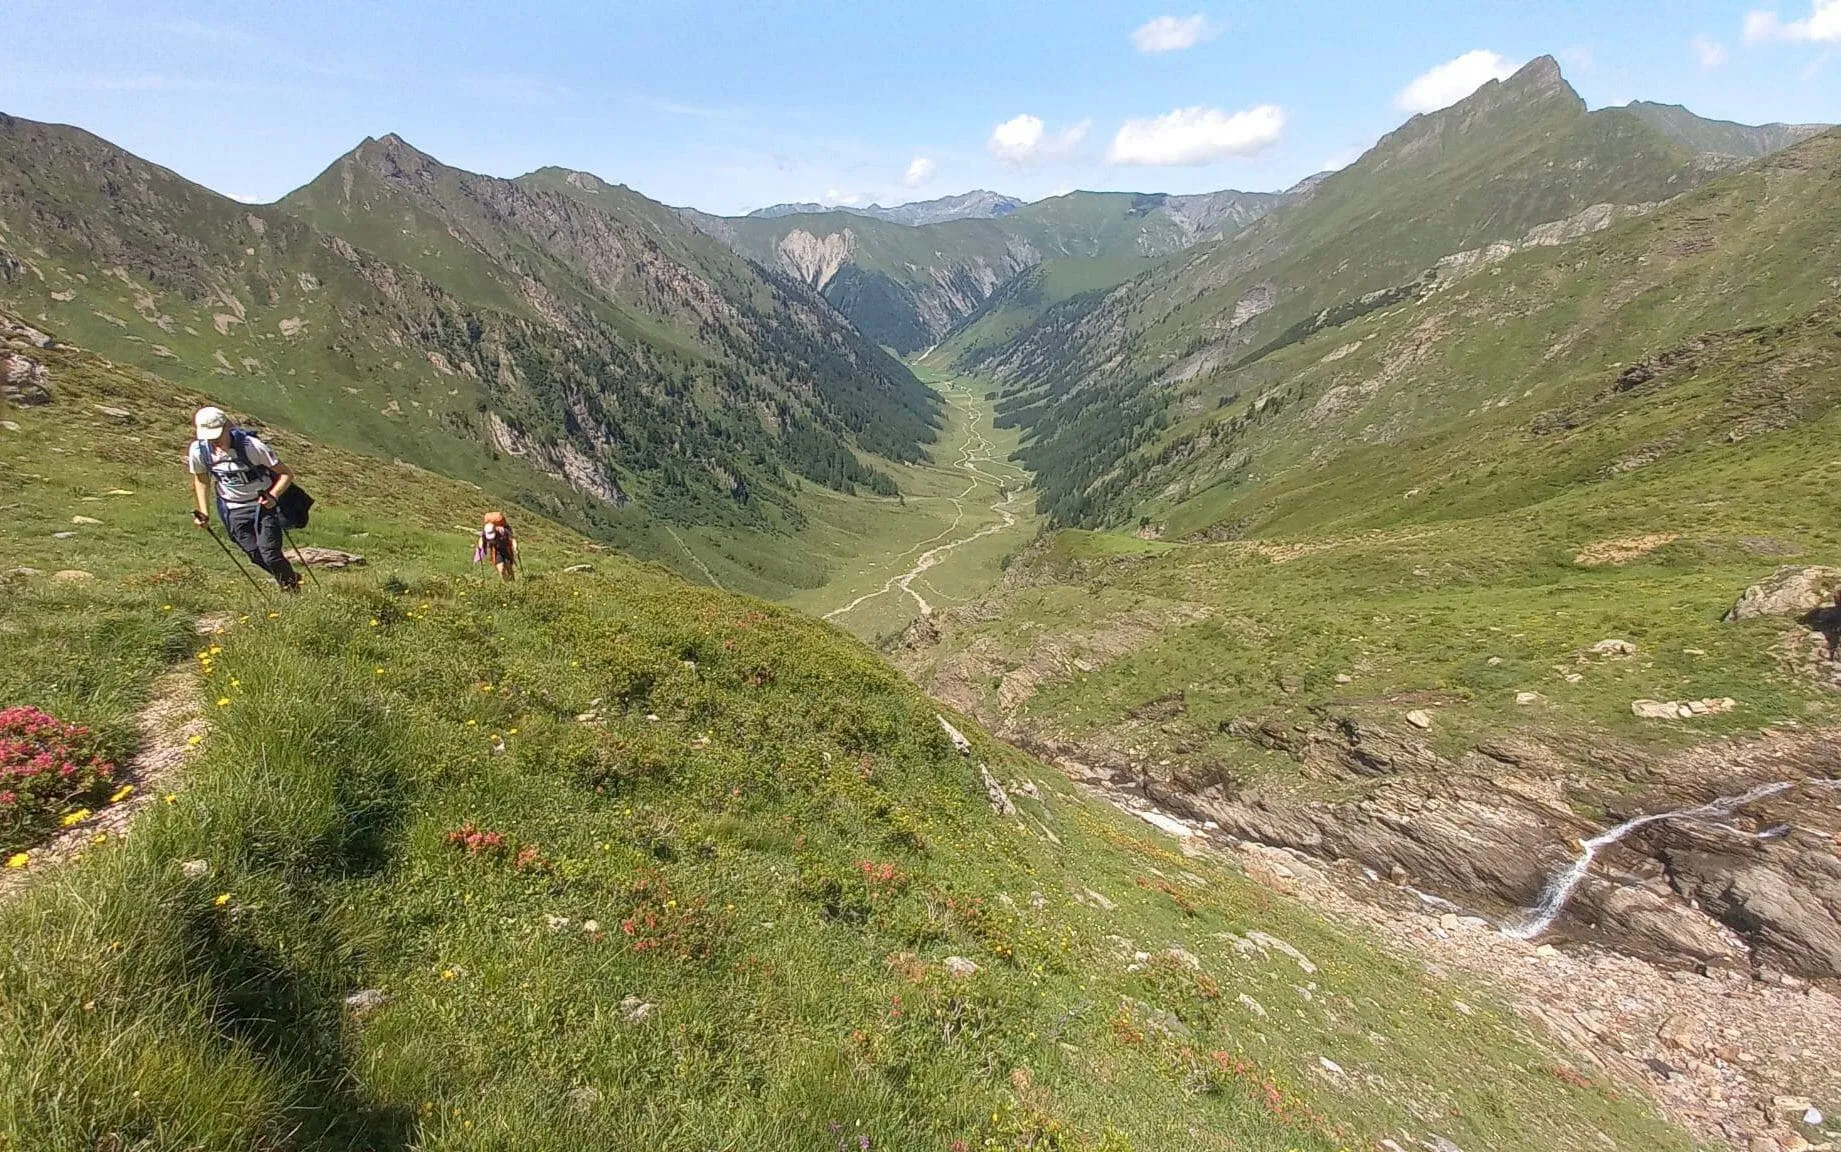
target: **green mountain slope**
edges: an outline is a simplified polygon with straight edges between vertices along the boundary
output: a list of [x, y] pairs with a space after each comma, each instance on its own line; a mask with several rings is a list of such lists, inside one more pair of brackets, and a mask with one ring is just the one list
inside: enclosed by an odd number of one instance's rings
[[[509, 589], [466, 570], [467, 535], [443, 527], [470, 490], [273, 430], [328, 502], [309, 542], [360, 546], [371, 559], [283, 605], [249, 600], [221, 557], [160, 498], [194, 392], [67, 347], [26, 343], [50, 374], [51, 403], [9, 412], [0, 434], [0, 482], [21, 505], [0, 524], [10, 571], [0, 603], [0, 697], [95, 725], [123, 760], [157, 740], [173, 768], [124, 840], [75, 817], [83, 858], [49, 868], [33, 846], [0, 897], [0, 1141], [13, 1148], [557, 1150], [596, 1147], [1147, 1149], [1202, 1145], [1280, 1152], [1436, 1142], [1499, 1150], [1692, 1148], [1621, 1089], [1546, 1052], [1494, 998], [1341, 931], [1205, 853], [1197, 858], [973, 727], [960, 755], [927, 700], [870, 651], [821, 623], [601, 553], [560, 525], [527, 519], [528, 579]], [[203, 712], [194, 740], [133, 719], [151, 698], [171, 720]], [[1015, 814], [994, 811], [982, 767], [1014, 797]], [[97, 521], [57, 537], [74, 508]], [[200, 638], [192, 626], [209, 612], [222, 632]], [[81, 564], [88, 581], [43, 574]]]
[[0, 294], [21, 310], [121, 358], [207, 387], [226, 402], [330, 441], [460, 476], [655, 556], [678, 551], [665, 526], [703, 526], [785, 552], [801, 524], [800, 482], [895, 492], [874, 459], [919, 460], [935, 425], [938, 398], [805, 289], [761, 272], [643, 198], [592, 180], [537, 173], [520, 184], [450, 170], [393, 139], [369, 142], [279, 207], [238, 205], [78, 130], [7, 118], [0, 125]]
[[1627, 110], [1696, 152], [1745, 159], [1755, 159], [1793, 145], [1832, 126], [1822, 124], [1773, 124], [1753, 126], [1726, 121], [1715, 121], [1696, 116], [1681, 106], [1639, 101], [1625, 105]]
[[1049, 260], [1097, 261], [1096, 268], [1128, 274], [1143, 262], [1175, 252], [1207, 236], [1232, 232], [1258, 218], [1283, 199], [1280, 195], [1228, 191], [1194, 196], [1077, 192], [1028, 204], [996, 219], [969, 219], [910, 226], [839, 211], [725, 219], [685, 210], [686, 218], [762, 265], [779, 270], [819, 290], [865, 334], [905, 355], [932, 346], [1014, 275]]
[[1160, 426], [1196, 415], [1171, 406], [1197, 379], [1214, 378], [1322, 327], [1397, 304], [1417, 291], [1449, 256], [1460, 266], [1490, 254], [1492, 245], [1537, 244], [1592, 229], [1685, 192], [1732, 166], [1731, 159], [1697, 154], [1626, 108], [1589, 112], [1549, 59], [1541, 59], [1444, 111], [1411, 119], [1348, 168], [1317, 182], [1307, 197], [1262, 219], [1236, 236], [1167, 261], [1105, 297], [1065, 302], [1000, 346], [976, 351], [965, 363], [1006, 382], [1006, 413], [1031, 431], [1023, 456], [1042, 480], [1047, 512], [1066, 523], [1126, 514], [1111, 494], [1129, 481], [1119, 466], [1129, 453], [1161, 438]]

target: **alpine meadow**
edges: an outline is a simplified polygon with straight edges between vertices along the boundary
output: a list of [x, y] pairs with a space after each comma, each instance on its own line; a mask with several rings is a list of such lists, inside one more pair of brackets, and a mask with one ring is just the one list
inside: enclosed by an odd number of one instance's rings
[[413, 1], [295, 15], [85, 0], [9, 18], [31, 55], [0, 93], [0, 1152], [495, 1152], [518, 1149], [1394, 1152], [1806, 1152], [1841, 1147], [1841, 142], [1833, 66], [1841, 4], [1466, 8], [1306, 4], [1288, 12], [918, 9], [778, 11], [720, 1], [610, 12], [553, 0], [506, 24]]

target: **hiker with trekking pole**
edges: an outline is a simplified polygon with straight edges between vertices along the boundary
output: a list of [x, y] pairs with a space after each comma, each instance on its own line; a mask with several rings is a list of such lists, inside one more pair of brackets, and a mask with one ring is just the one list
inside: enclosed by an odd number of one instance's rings
[[[256, 436], [232, 425], [220, 407], [208, 406], [198, 409], [194, 419], [196, 438], [187, 457], [195, 505], [193, 523], [210, 534], [234, 561], [235, 556], [209, 526], [213, 489], [218, 516], [227, 534], [255, 565], [273, 576], [283, 593], [298, 593], [302, 579], [284, 553], [288, 529], [306, 526], [313, 498], [294, 482], [293, 472]], [[245, 569], [244, 575], [261, 588]], [[302, 566], [312, 573], [302, 556]]]

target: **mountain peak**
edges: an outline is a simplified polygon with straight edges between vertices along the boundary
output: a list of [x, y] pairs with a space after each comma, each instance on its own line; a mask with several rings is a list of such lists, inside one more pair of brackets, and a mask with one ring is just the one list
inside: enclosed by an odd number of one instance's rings
[[1564, 89], [1570, 91], [1570, 86], [1563, 76], [1557, 60], [1552, 55], [1541, 55], [1529, 61], [1502, 83], [1505, 88], [1517, 88], [1538, 91], [1555, 92]]

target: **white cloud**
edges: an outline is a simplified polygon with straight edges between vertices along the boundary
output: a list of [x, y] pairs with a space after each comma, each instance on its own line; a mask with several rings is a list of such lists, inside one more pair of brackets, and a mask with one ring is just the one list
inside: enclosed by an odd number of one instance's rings
[[1180, 18], [1167, 15], [1159, 16], [1138, 27], [1130, 36], [1139, 53], [1154, 54], [1185, 50], [1218, 34], [1218, 29], [1211, 24], [1205, 15], [1199, 13], [1188, 17]]
[[1284, 126], [1284, 111], [1277, 106], [1266, 104], [1232, 113], [1200, 106], [1178, 109], [1154, 119], [1129, 120], [1120, 127], [1106, 156], [1109, 163], [1154, 166], [1203, 165], [1227, 158], [1255, 154], [1279, 140]]
[[1461, 55], [1418, 76], [1395, 97], [1395, 106], [1403, 111], [1418, 113], [1432, 112], [1458, 102], [1492, 79], [1503, 80], [1514, 73], [1516, 65], [1493, 51], [1478, 49]]
[[1744, 23], [1744, 38], [1749, 42], [1777, 39], [1832, 43], [1841, 43], [1841, 0], [1813, 0], [1811, 12], [1805, 19], [1784, 22], [1775, 11], [1755, 10], [1747, 13]]
[[902, 179], [904, 186], [911, 188], [919, 187], [929, 182], [935, 174], [936, 166], [932, 159], [922, 156], [916, 156], [909, 163]]
[[864, 198], [860, 193], [846, 193], [834, 188], [828, 188], [821, 198], [821, 203], [854, 207]]
[[1701, 68], [1709, 70], [1717, 68], [1726, 61], [1727, 51], [1724, 45], [1703, 35], [1694, 37], [1692, 47]]
[[1083, 120], [1058, 132], [1049, 132], [1041, 118], [1023, 113], [998, 125], [992, 130], [986, 146], [996, 158], [1010, 164], [1025, 165], [1066, 157], [1076, 151], [1084, 141], [1090, 128], [1091, 120]]

